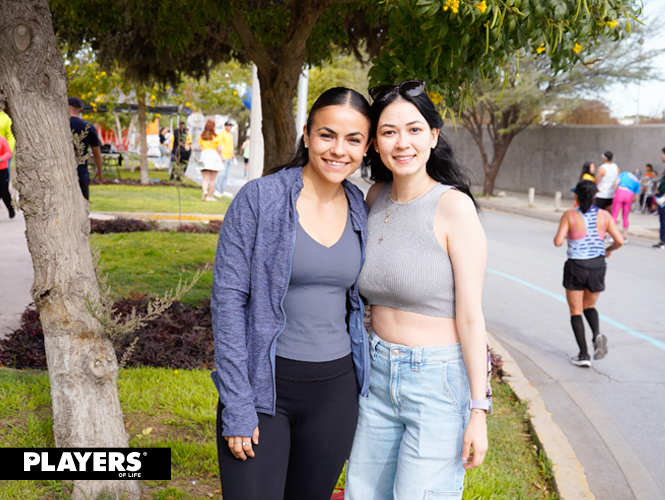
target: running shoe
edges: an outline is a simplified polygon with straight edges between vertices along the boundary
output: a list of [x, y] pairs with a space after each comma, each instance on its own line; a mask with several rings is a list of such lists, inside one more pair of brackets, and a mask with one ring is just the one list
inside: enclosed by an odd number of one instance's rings
[[654, 249], [663, 250], [665, 250], [665, 243], [661, 242], [658, 243], [654, 245], [653, 246]]
[[607, 337], [603, 334], [598, 334], [594, 342], [594, 348], [595, 346], [594, 355], [594, 359], [598, 360], [603, 358], [607, 355], [608, 351], [607, 344]]
[[587, 367], [587, 368], [591, 367], [591, 362], [589, 357], [588, 356], [584, 357], [578, 355], [572, 358], [571, 359], [571, 363], [577, 366], [582, 367]]

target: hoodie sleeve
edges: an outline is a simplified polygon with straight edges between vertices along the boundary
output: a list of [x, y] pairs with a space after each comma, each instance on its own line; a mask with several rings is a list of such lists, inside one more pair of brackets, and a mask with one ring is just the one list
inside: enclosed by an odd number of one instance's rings
[[251, 267], [258, 220], [257, 207], [259, 195], [258, 182], [250, 182], [243, 187], [232, 202], [227, 211], [221, 228], [215, 261], [211, 303], [214, 342], [215, 372], [211, 375], [219, 393], [222, 406], [223, 436], [252, 436], [255, 428], [258, 424], [258, 418], [254, 403], [253, 389], [249, 382], [248, 365], [246, 308], [250, 294]]
[[4, 162], [12, 157], [12, 150], [10, 145], [8, 141], [4, 137], [0, 136], [0, 163]]

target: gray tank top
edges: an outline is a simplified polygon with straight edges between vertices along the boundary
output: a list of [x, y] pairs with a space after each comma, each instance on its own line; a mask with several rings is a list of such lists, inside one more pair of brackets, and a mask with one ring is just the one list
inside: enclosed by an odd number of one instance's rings
[[371, 305], [380, 305], [436, 317], [455, 318], [455, 289], [452, 265], [448, 254], [443, 249], [435, 236], [434, 221], [440, 196], [452, 187], [438, 183], [427, 193], [407, 203], [401, 204], [393, 201], [390, 195], [391, 183], [387, 183], [380, 191], [371, 209], [368, 220], [368, 236], [366, 258], [359, 277], [359, 291]]
[[355, 282], [360, 269], [361, 257], [360, 239], [353, 229], [349, 211], [346, 226], [342, 236], [333, 246], [327, 248], [316, 241], [297, 223], [296, 238], [289, 286], [283, 304], [286, 317], [286, 324], [276, 343], [276, 356], [303, 361], [323, 362], [342, 358], [351, 352], [350, 338], [346, 321], [347, 313], [347, 292]]

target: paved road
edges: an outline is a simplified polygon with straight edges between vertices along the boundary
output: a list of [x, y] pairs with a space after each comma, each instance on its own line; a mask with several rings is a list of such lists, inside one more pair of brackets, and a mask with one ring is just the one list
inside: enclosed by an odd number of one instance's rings
[[665, 369], [665, 310], [662, 291], [665, 284], [665, 253], [651, 249], [652, 242], [635, 238], [608, 259], [607, 290], [602, 293], [596, 309], [607, 318], [601, 321], [601, 330], [609, 339], [609, 353], [606, 358], [593, 363], [592, 369], [577, 368], [568, 362], [577, 352], [561, 281], [566, 249], [554, 247], [552, 241], [557, 227], [555, 223], [506, 213], [485, 211], [483, 217], [489, 243], [489, 259], [484, 298], [484, 308], [488, 328], [511, 353], [529, 379], [539, 390], [556, 423], [562, 427], [586, 472], [591, 489], [598, 500], [652, 500], [665, 498]]

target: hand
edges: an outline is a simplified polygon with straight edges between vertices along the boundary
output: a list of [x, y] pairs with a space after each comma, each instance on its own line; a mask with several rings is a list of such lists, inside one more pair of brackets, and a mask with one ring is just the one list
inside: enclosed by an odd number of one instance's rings
[[97, 173], [96, 177], [95, 175], [97, 181], [101, 183], [102, 183], [103, 179], [103, 177], [102, 173]]
[[248, 458], [254, 458], [255, 454], [252, 447], [252, 443], [257, 446], [259, 442], [259, 429], [257, 425], [254, 431], [252, 437], [232, 436], [233, 437], [225, 436], [224, 438], [227, 442], [229, 448], [234, 456], [239, 459], [244, 461]]
[[612, 254], [612, 250], [606, 249], [605, 252], [606, 252], [605, 254], [605, 258], [609, 258], [611, 255]]
[[470, 470], [481, 465], [483, 461], [488, 448], [487, 432], [486, 425], [486, 411], [476, 409], [471, 411], [471, 416], [464, 433], [462, 457], [463, 466], [465, 470]]

